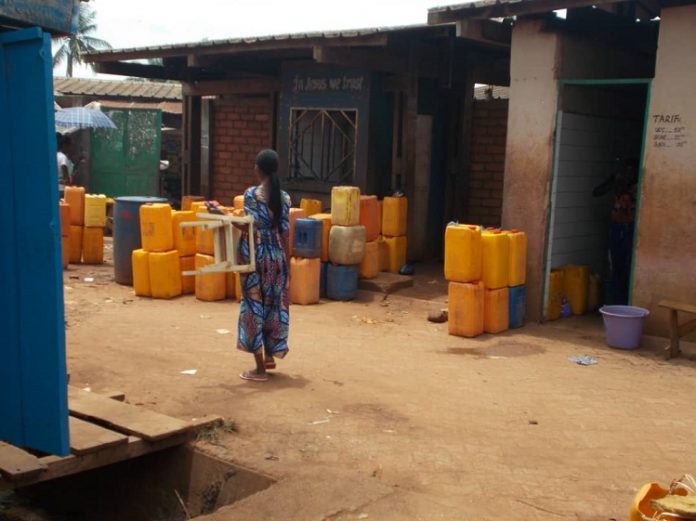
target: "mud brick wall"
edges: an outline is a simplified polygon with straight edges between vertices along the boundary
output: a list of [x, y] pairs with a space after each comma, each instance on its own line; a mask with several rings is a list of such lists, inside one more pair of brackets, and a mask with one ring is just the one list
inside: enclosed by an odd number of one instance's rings
[[504, 99], [495, 100], [476, 100], [473, 105], [472, 136], [468, 212], [468, 222], [474, 224], [482, 224], [488, 226], [500, 226], [501, 222], [505, 160], [505, 152], [507, 128], [508, 100]]
[[257, 154], [261, 149], [271, 147], [272, 141], [271, 127], [272, 123], [272, 104], [269, 96], [242, 96], [222, 99], [215, 103], [212, 136], [212, 197], [224, 205], [231, 206], [234, 196], [243, 194], [245, 189], [255, 184], [254, 163]]

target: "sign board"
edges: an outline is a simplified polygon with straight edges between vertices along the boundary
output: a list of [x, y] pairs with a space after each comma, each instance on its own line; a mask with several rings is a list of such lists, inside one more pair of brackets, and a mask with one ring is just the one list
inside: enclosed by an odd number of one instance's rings
[[0, 0], [0, 26], [4, 25], [18, 27], [24, 27], [37, 26], [48, 32], [63, 34], [74, 33], [77, 27], [80, 0]]
[[[346, 158], [354, 165], [352, 177], [347, 183], [365, 187], [368, 157], [368, 137], [370, 116], [372, 75], [368, 71], [317, 64], [289, 65], [284, 66], [282, 73], [282, 83], [278, 115], [278, 149], [281, 159], [281, 164], [283, 172], [290, 172], [291, 147], [306, 149], [306, 147], [291, 144], [293, 132], [293, 111], [303, 110], [310, 111], [324, 111], [328, 113], [326, 119], [329, 124], [350, 123], [356, 134], [350, 135], [347, 145], [352, 144], [355, 148], [354, 153]], [[285, 183], [291, 190], [315, 193], [329, 192], [331, 188], [330, 181], [303, 181], [289, 180]], [[340, 138], [343, 129], [325, 130], [331, 136], [330, 141], [321, 142], [319, 134], [308, 140], [312, 146], [327, 150], [336, 143], [335, 139]], [[311, 162], [315, 169], [327, 161], [323, 154], [317, 154], [320, 160]], [[332, 165], [323, 167], [331, 171]]]

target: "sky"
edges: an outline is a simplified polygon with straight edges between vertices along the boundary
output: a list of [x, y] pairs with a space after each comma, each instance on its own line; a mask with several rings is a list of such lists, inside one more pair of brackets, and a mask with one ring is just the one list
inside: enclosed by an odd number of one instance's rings
[[[324, 30], [332, 30], [427, 23], [427, 9], [443, 4], [442, 0], [217, 0], [92, 0], [90, 4], [96, 9], [98, 29], [94, 35], [107, 41], [115, 48], [123, 48], [197, 41], [204, 39], [215, 39]], [[95, 75], [87, 68], [81, 67], [75, 72], [76, 76], [90, 77]], [[463, 0], [443, 1], [448, 4], [461, 3]], [[56, 74], [64, 73], [64, 67], [56, 70]]]

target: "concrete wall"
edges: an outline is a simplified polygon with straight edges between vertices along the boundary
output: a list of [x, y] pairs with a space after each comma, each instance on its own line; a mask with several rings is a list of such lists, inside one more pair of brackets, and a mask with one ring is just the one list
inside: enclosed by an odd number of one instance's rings
[[472, 145], [469, 182], [469, 195], [467, 209], [467, 222], [497, 227], [501, 224], [503, 196], [503, 185], [505, 166], [505, 152], [507, 128], [508, 106], [508, 99], [499, 99], [495, 100], [476, 100], [473, 104], [472, 127]]
[[654, 76], [654, 61], [650, 55], [626, 49], [621, 49], [600, 41], [567, 34], [562, 36], [559, 78], [566, 79], [605, 79], [628, 78], [645, 78]]
[[[696, 55], [696, 31], [696, 5], [662, 9], [655, 79], [652, 84], [639, 218], [639, 230], [635, 260], [633, 303], [652, 310], [647, 329], [655, 334], [665, 334], [667, 330], [667, 313], [656, 306], [660, 300], [666, 298], [696, 303], [696, 178]], [[667, 139], [659, 138], [666, 133]]]
[[503, 200], [502, 226], [506, 228], [520, 228], [528, 233], [528, 249], [527, 272], [528, 318], [532, 321], [542, 319], [544, 280], [544, 260], [546, 255], [549, 208], [549, 194], [553, 160], [558, 94], [557, 79], [635, 78], [652, 76], [655, 64], [649, 55], [619, 49], [589, 38], [583, 38], [550, 30], [541, 20], [519, 20], [513, 28], [511, 53], [511, 77]]
[[523, 229], [528, 235], [527, 284], [527, 311], [529, 320], [540, 320], [542, 307], [543, 267], [548, 210], [550, 177], [553, 154], [553, 141], [556, 113], [557, 87], [556, 81], [559, 59], [560, 36], [554, 33], [541, 31], [543, 21], [519, 20], [513, 28], [511, 54], [511, 83], [506, 151], [502, 222], [503, 227]]
[[254, 172], [254, 163], [257, 154], [261, 149], [271, 147], [271, 104], [269, 95], [257, 97], [239, 97], [218, 100], [215, 104], [211, 141], [212, 141], [211, 167], [212, 173], [212, 196], [223, 205], [231, 207], [234, 196], [243, 194], [244, 190], [256, 183]]

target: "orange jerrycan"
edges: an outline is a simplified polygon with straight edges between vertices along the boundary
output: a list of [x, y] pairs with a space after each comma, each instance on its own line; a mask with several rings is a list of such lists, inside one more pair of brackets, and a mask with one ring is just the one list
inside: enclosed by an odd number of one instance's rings
[[163, 203], [154, 203], [150, 204], [145, 204], [140, 207], [140, 218], [141, 240], [142, 248], [151, 252], [165, 252], [173, 249], [172, 209], [169, 204]]
[[360, 278], [367, 279], [375, 278], [380, 273], [380, 266], [379, 245], [378, 241], [374, 241], [365, 243], [365, 253], [362, 261], [359, 267], [359, 274]]
[[450, 335], [469, 337], [475, 337], [483, 333], [484, 329], [484, 288], [483, 283], [479, 282], [473, 283], [466, 283], [450, 282], [448, 290], [448, 331]]
[[486, 289], [498, 289], [508, 286], [509, 254], [509, 244], [507, 235], [498, 229], [491, 231], [484, 231], [482, 234], [482, 279]]
[[350, 186], [337, 186], [332, 188], [331, 197], [331, 204], [332, 224], [343, 226], [354, 226], [359, 224], [360, 218], [360, 191], [358, 187]]
[[292, 257], [290, 264], [291, 275], [290, 278], [290, 287], [289, 294], [291, 303], [300, 305], [315, 304], [319, 302], [320, 298], [320, 283], [321, 261], [319, 258], [298, 258]]
[[527, 244], [527, 237], [525, 233], [517, 230], [512, 230], [507, 233], [509, 245], [509, 258], [508, 281], [508, 286], [513, 287], [526, 284], [526, 266]]
[[509, 292], [508, 288], [500, 288], [502, 289], [485, 290], [484, 303], [484, 332], [493, 334], [505, 331], [509, 328]]
[[182, 285], [179, 256], [177, 250], [172, 250], [167, 252], [153, 252], [149, 254], [149, 263], [150, 281], [151, 297], [156, 298], [167, 299], [178, 296], [182, 294]]
[[445, 277], [448, 281], [459, 282], [470, 282], [480, 280], [482, 275], [482, 244], [480, 227], [472, 225], [450, 225], [446, 227], [445, 238], [445, 258], [444, 265]]
[[589, 267], [585, 265], [567, 265], [562, 267], [564, 274], [564, 292], [574, 315], [581, 315], [585, 313], [587, 308], [587, 301], [589, 281]]
[[400, 236], [405, 236], [407, 232], [408, 201], [406, 197], [385, 197], [382, 202], [382, 235], [391, 237]]

